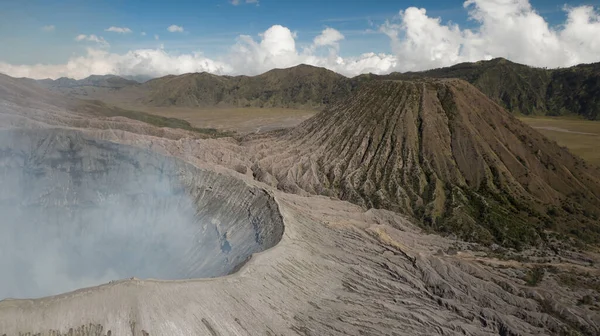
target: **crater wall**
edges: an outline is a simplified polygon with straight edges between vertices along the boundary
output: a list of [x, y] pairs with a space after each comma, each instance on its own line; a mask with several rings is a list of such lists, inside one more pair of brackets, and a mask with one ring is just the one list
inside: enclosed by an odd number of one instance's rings
[[274, 246], [282, 237], [283, 225], [276, 203], [264, 190], [252, 187], [237, 179], [200, 169], [176, 159], [132, 147], [90, 139], [78, 132], [66, 130], [9, 130], [0, 132], [0, 265], [3, 275], [0, 279], [0, 298], [31, 298], [47, 296], [129, 277], [163, 279], [167, 280], [222, 276], [233, 272], [253, 254]]

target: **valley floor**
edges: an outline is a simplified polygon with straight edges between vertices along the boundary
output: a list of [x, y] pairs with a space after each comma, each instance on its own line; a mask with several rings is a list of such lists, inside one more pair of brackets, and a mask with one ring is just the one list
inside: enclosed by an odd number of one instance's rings
[[581, 157], [591, 163], [600, 166], [600, 151], [598, 151], [598, 144], [600, 140], [600, 121], [593, 121], [580, 119], [548, 117], [520, 117], [519, 119], [540, 132], [550, 139], [567, 148], [573, 153]]
[[199, 108], [127, 106], [127, 108], [165, 117], [181, 119], [190, 123], [193, 127], [202, 128], [213, 128], [224, 131], [233, 131], [240, 134], [257, 133], [278, 129], [293, 127], [316, 114], [318, 111], [296, 109], [276, 108]]

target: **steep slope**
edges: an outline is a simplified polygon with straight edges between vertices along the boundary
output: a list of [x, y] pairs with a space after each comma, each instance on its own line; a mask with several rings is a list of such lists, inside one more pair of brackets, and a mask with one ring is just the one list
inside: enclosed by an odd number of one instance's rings
[[216, 105], [246, 107], [288, 107], [321, 108], [329, 104], [337, 102], [347, 97], [355, 87], [354, 81], [327, 69], [304, 65], [300, 65], [295, 67], [286, 69], [275, 69], [260, 75], [252, 77], [244, 76], [219, 76], [206, 73], [196, 73], [177, 76], [168, 76], [152, 80], [143, 85], [151, 91], [142, 102], [155, 106], [212, 106]]
[[277, 133], [273, 145], [263, 145], [253, 170], [256, 178], [277, 185], [280, 189], [331, 195], [362, 205], [410, 214], [427, 226], [443, 232], [457, 234], [467, 239], [516, 247], [535, 243], [547, 238], [543, 231], [547, 229], [576, 236], [587, 241], [600, 241], [600, 172], [522, 123], [467, 82], [459, 80], [429, 80], [425, 81], [378, 81], [367, 85], [344, 103], [322, 112], [291, 131]]
[[588, 119], [595, 120], [600, 120], [600, 62], [593, 64], [584, 64], [565, 69], [560, 69], [552, 71], [551, 75], [552, 79], [547, 89], [547, 104], [548, 114], [553, 115], [560, 115], [572, 113], [576, 113]]
[[398, 73], [382, 76], [374, 76], [378, 79], [399, 79], [438, 78], [459, 78], [468, 81], [497, 103], [514, 113], [529, 115], [577, 115], [590, 119], [599, 119], [600, 113], [600, 63], [581, 65], [568, 68], [551, 70], [531, 67], [525, 65], [514, 63], [502, 58], [498, 58], [493, 60], [459, 64], [449, 67], [420, 72]]
[[517, 64], [501, 58], [495, 60], [472, 63], [463, 63], [447, 68], [431, 70], [420, 73], [408, 73], [398, 76], [406, 78], [426, 77], [441, 78], [460, 78], [469, 82], [495, 101], [512, 112], [529, 115], [544, 114], [546, 109], [545, 99], [546, 89], [551, 77], [549, 72], [540, 68], [533, 68], [525, 65]]

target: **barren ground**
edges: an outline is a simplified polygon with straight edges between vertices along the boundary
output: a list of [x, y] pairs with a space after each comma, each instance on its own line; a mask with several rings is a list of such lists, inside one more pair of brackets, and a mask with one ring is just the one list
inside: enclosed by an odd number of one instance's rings
[[243, 134], [250, 133], [258, 133], [276, 129], [293, 127], [317, 113], [317, 111], [279, 108], [199, 108], [169, 107], [165, 108], [159, 107], [147, 107], [137, 106], [131, 108], [133, 109], [161, 116], [182, 119], [188, 121], [192, 126], [200, 128], [215, 128], [220, 130], [233, 131]]
[[550, 139], [555, 141], [560, 145], [566, 147], [573, 153], [581, 157], [591, 163], [600, 166], [600, 151], [597, 150], [600, 137], [600, 122], [580, 119], [551, 117], [521, 117], [520, 120], [536, 129]]

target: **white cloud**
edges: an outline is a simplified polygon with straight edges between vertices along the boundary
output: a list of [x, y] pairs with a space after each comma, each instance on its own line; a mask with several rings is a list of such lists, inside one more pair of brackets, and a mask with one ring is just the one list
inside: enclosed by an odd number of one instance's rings
[[184, 30], [185, 29], [181, 26], [176, 25], [172, 25], [167, 28], [168, 31], [173, 33], [176, 32], [183, 32]]
[[53, 25], [46, 25], [41, 28], [42, 30], [47, 32], [51, 32], [55, 30], [55, 26]]
[[140, 35], [142, 36], [146, 36], [147, 35], [146, 32], [141, 32]]
[[578, 63], [599, 61], [600, 49], [600, 15], [590, 6], [566, 7], [567, 20], [559, 26], [552, 27], [533, 9], [528, 0], [468, 0], [463, 3], [471, 19], [477, 23], [476, 29], [462, 29], [456, 24], [442, 24], [441, 19], [427, 16], [426, 10], [412, 7], [400, 12], [399, 20], [385, 24], [379, 29], [391, 38], [393, 51], [398, 59], [398, 71], [420, 70], [451, 65], [458, 62], [473, 61], [498, 57], [504, 57], [513, 61], [530, 65], [551, 67], [570, 66]]
[[92, 34], [90, 35], [80, 34], [75, 37], [75, 41], [80, 42], [84, 41], [93, 42], [101, 45], [106, 47], [110, 46], [109, 44], [103, 37]]
[[155, 34], [154, 37], [155, 40], [159, 40], [159, 38], [160, 38], [158, 34]]
[[[395, 65], [390, 55], [378, 55], [371, 53], [352, 58], [342, 58], [336, 55], [324, 57], [315, 56], [310, 48], [299, 50], [295, 40], [296, 36], [286, 27], [275, 25], [263, 33], [258, 40], [243, 34], [230, 49], [229, 53], [217, 59], [208, 58], [201, 53], [180, 54], [167, 51], [162, 48], [130, 51], [124, 54], [116, 54], [103, 49], [88, 48], [86, 55], [72, 58], [64, 65], [12, 65], [0, 62], [0, 71], [16, 77], [47, 78], [69, 77], [74, 78], [84, 78], [92, 74], [140, 75], [159, 76], [205, 71], [210, 73], [234, 75], [241, 74], [255, 75], [276, 68], [288, 67], [303, 63], [319, 66], [324, 66], [348, 75], [356, 75], [364, 71], [380, 73], [388, 71]], [[88, 40], [90, 36], [82, 35], [79, 40]]]
[[124, 27], [118, 27], [112, 26], [104, 30], [108, 32], [113, 32], [117, 33], [122, 34], [132, 33], [132, 30], [130, 28]]
[[231, 73], [231, 68], [226, 64], [206, 58], [201, 53], [179, 55], [171, 54], [162, 49], [146, 49], [131, 51], [121, 55], [99, 49], [89, 48], [86, 55], [72, 58], [65, 64], [55, 65], [46, 65], [42, 64], [32, 65], [12, 65], [0, 62], [0, 71], [15, 77], [48, 78], [68, 77], [80, 79], [93, 74], [141, 75], [160, 76], [172, 73], [177, 74], [205, 71], [218, 74]]
[[331, 46], [337, 48], [339, 47], [339, 42], [345, 38], [343, 34], [342, 34], [337, 30], [329, 27], [323, 30], [321, 34], [314, 38], [313, 42], [315, 46]]
[[[464, 5], [475, 25], [473, 29], [466, 29], [454, 24], [444, 24], [441, 19], [428, 16], [426, 9], [412, 7], [402, 10], [397, 18], [379, 27], [379, 32], [389, 36], [393, 54], [367, 52], [355, 57], [341, 57], [338, 52], [343, 48], [344, 36], [335, 29], [327, 28], [317, 35], [307, 47], [298, 46], [296, 34], [286, 27], [274, 25], [256, 38], [241, 34], [227, 53], [219, 57], [208, 58], [201, 53], [176, 53], [163, 48], [134, 50], [121, 54], [112, 53], [105, 49], [89, 48], [86, 55], [71, 58], [65, 65], [13, 65], [0, 62], [0, 71], [10, 75], [38, 78], [67, 76], [77, 78], [87, 77], [91, 74], [143, 75], [158, 76], [203, 71], [219, 74], [235, 75], [239, 74], [254, 75], [276, 68], [290, 67], [302, 63], [325, 67], [348, 76], [369, 72], [378, 73], [419, 70], [451, 65], [460, 62], [502, 57], [528, 65], [555, 67], [573, 65], [578, 63], [600, 61], [600, 14], [590, 6], [566, 7], [566, 21], [560, 25], [552, 27], [533, 9], [527, 0], [467, 0]], [[104, 39], [93, 35], [80, 35], [76, 39], [103, 44]], [[326, 48], [329, 52], [323, 55], [318, 48]]]

